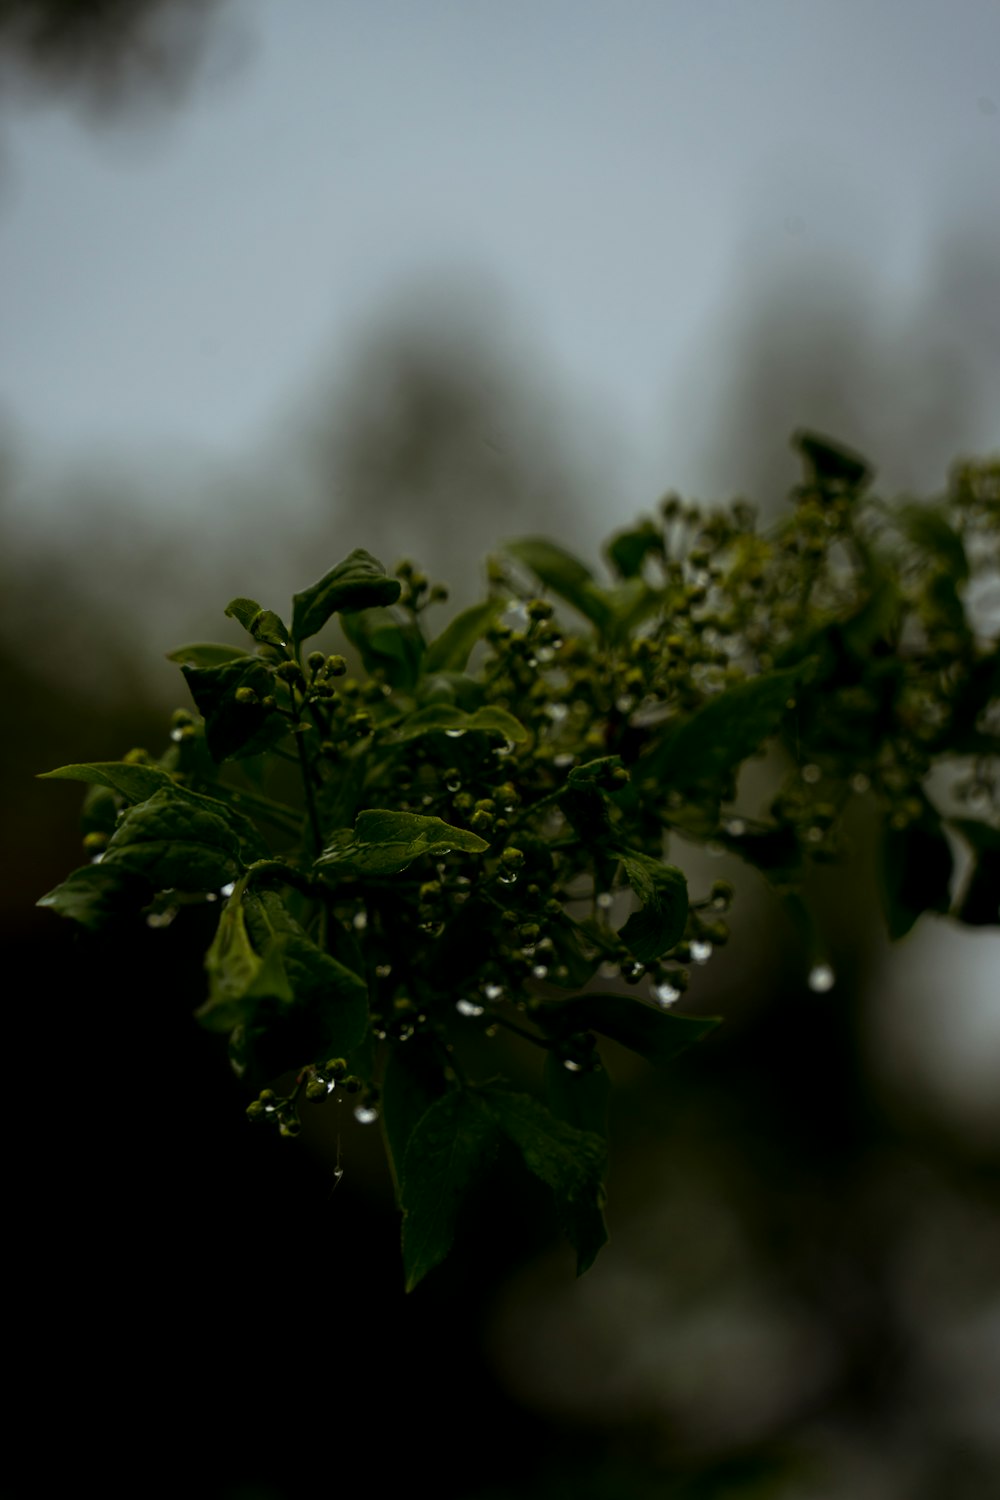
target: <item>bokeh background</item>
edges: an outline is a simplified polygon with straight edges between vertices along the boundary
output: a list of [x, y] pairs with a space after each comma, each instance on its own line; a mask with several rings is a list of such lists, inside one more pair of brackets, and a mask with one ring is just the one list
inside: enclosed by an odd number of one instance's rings
[[[702, 501], [746, 495], [774, 514], [797, 473], [788, 433], [810, 425], [869, 455], [885, 495], [940, 493], [953, 458], [996, 452], [1000, 438], [1000, 12], [993, 0], [761, 0], [324, 2], [320, 0], [0, 0], [0, 665], [4, 694], [0, 915], [14, 1040], [7, 1057], [20, 1431], [52, 1434], [42, 1458], [59, 1484], [252, 1500], [425, 1486], [440, 1497], [741, 1500], [988, 1500], [1000, 1491], [1000, 938], [931, 918], [892, 952], [879, 929], [868, 812], [859, 798], [851, 866], [814, 887], [839, 979], [829, 995], [811, 995], [794, 930], [743, 870], [732, 944], [699, 973], [690, 1003], [728, 1023], [669, 1077], [613, 1052], [611, 1247], [579, 1283], [544, 1206], [501, 1168], [482, 1193], [449, 1266], [403, 1298], [391, 1191], [374, 1131], [344, 1127], [336, 1192], [331, 1141], [318, 1128], [298, 1147], [249, 1132], [220, 1048], [194, 1028], [198, 962], [148, 931], [109, 957], [32, 904], [80, 860], [73, 786], [33, 781], [39, 769], [161, 744], [166, 713], [184, 699], [166, 648], [228, 633], [223, 604], [239, 592], [276, 607], [353, 547], [417, 559], [463, 603], [477, 594], [484, 553], [504, 537], [544, 531], [586, 556], [670, 488]], [[12, 1446], [3, 1493], [37, 1495], [39, 1452]], [[691, 854], [693, 880], [730, 873]]]

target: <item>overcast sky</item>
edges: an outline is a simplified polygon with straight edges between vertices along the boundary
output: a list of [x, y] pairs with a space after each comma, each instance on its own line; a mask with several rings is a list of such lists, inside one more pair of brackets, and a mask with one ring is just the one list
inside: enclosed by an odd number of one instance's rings
[[278, 428], [386, 308], [450, 284], [496, 319], [513, 353], [560, 388], [582, 416], [599, 413], [638, 490], [697, 478], [689, 373], [708, 404], [726, 374], [727, 341], [756, 285], [807, 274], [867, 278], [875, 307], [905, 317], [948, 223], [969, 215], [981, 226], [1000, 226], [1000, 4], [995, 0], [604, 0], [353, 0], [231, 0], [220, 12], [217, 41], [183, 103], [138, 127], [128, 116], [98, 130], [53, 95], [0, 105], [0, 421], [26, 453], [45, 463], [103, 451], [243, 458]]

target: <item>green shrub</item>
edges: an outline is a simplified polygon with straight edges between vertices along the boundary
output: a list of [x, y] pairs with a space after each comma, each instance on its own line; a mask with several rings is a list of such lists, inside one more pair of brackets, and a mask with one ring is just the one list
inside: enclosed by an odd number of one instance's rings
[[[941, 503], [888, 505], [869, 494], [869, 466], [825, 438], [796, 434], [806, 473], [784, 518], [764, 532], [747, 504], [703, 511], [668, 497], [657, 515], [608, 541], [609, 583], [549, 540], [513, 542], [489, 562], [487, 596], [435, 633], [425, 621], [444, 593], [406, 562], [392, 576], [360, 550], [294, 598], [290, 625], [252, 599], [233, 599], [226, 611], [249, 635], [247, 645], [194, 644], [175, 651], [194, 705], [176, 713], [167, 751], [46, 773], [90, 783], [83, 810], [86, 863], [39, 903], [112, 940], [124, 921], [164, 926], [189, 905], [219, 912], [206, 955], [202, 1025], [228, 1034], [232, 1064], [253, 1095], [249, 1119], [296, 1136], [302, 1110], [346, 1094], [360, 1122], [380, 1119], [403, 1218], [403, 1254], [408, 1288], [448, 1254], [461, 1197], [506, 1138], [550, 1190], [582, 1273], [604, 1244], [605, 1126], [609, 1085], [599, 1046], [608, 1037], [661, 1065], [717, 1024], [673, 1013], [696, 965], [727, 938], [728, 883], [695, 892], [664, 852], [671, 834], [737, 854], [805, 914], [799, 890], [810, 863], [837, 859], [845, 805], [867, 792], [880, 817], [882, 899], [890, 936], [900, 938], [926, 910], [976, 925], [997, 923], [1000, 864], [995, 778], [1000, 656], [970, 612], [980, 580], [998, 568], [1000, 463], [958, 465]], [[530, 1039], [545, 1062], [538, 1098], [473, 1073], [497, 1027]], [[746, 760], [778, 744], [788, 772], [767, 808], [742, 807], [737, 778]], [[970, 816], [945, 819], [928, 791], [930, 772], [946, 762]], [[337, 616], [345, 655], [304, 649]], [[953, 837], [970, 847], [970, 874], [953, 892]], [[808, 982], [824, 991], [834, 974], [817, 946]]]

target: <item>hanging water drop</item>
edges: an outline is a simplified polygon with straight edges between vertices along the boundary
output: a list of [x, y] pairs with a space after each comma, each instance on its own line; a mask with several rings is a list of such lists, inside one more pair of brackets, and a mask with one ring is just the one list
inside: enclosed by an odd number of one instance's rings
[[816, 993], [824, 993], [830, 990], [835, 984], [835, 975], [831, 966], [827, 963], [819, 963], [812, 966], [809, 973], [808, 982], [810, 990]]
[[694, 939], [690, 945], [690, 952], [692, 961], [700, 965], [706, 964], [713, 953], [713, 946], [710, 941], [702, 939]]
[[653, 986], [652, 993], [654, 998], [661, 1007], [666, 1008], [674, 1004], [681, 997], [681, 991], [667, 981]]
[[227, 899], [232, 896], [235, 889], [235, 882], [230, 882], [222, 886], [219, 892], [220, 896]]
[[367, 1125], [375, 1122], [378, 1118], [378, 1109], [369, 1104], [359, 1104], [353, 1111], [354, 1117], [360, 1124]]
[[445, 734], [447, 737], [456, 738], [462, 737], [467, 731], [460, 729], [446, 729]]

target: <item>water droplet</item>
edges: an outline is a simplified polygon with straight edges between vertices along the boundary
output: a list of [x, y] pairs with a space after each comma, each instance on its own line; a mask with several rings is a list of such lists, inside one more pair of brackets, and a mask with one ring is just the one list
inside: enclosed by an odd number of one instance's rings
[[481, 1016], [484, 1012], [483, 1006], [470, 999], [464, 998], [460, 998], [456, 1003], [455, 1009], [462, 1015], [468, 1017], [476, 1017]]
[[694, 939], [690, 945], [691, 960], [700, 965], [707, 963], [713, 952], [713, 945], [709, 940]]
[[102, 863], [104, 857], [103, 853], [97, 853], [91, 858], [90, 862], [93, 866]]
[[483, 985], [483, 992], [488, 1001], [494, 1002], [503, 996], [503, 986], [493, 982], [489, 982]]
[[555, 657], [555, 650], [550, 646], [542, 646], [537, 653], [538, 662], [545, 663], [551, 662]]
[[515, 871], [509, 869], [505, 869], [499, 873], [498, 878], [499, 883], [510, 885], [516, 883], [517, 875]]
[[525, 660], [526, 664], [529, 669], [532, 669], [538, 666], [538, 658], [534, 655], [529, 655]]
[[863, 794], [870, 790], [871, 784], [870, 778], [862, 771], [851, 776], [849, 783], [852, 791], [859, 794]]
[[399, 1042], [405, 1042], [412, 1038], [415, 1029], [412, 1024], [406, 1023], [401, 1026], [398, 1031], [397, 1038]]
[[532, 944], [522, 946], [520, 952], [520, 956], [525, 959], [529, 959], [533, 957], [535, 952], [535, 946]]
[[829, 991], [835, 983], [835, 975], [831, 966], [826, 963], [819, 963], [812, 966], [809, 973], [808, 980], [809, 989], [816, 993], [823, 993]]
[[652, 993], [658, 1004], [665, 1008], [675, 1003], [681, 997], [681, 991], [667, 981], [653, 986]]
[[213, 892], [207, 892], [204, 897], [205, 901], [210, 903], [218, 901], [217, 893]]
[[392, 965], [387, 963], [376, 966], [375, 972], [377, 977], [381, 979], [389, 977], [392, 971]]
[[179, 727], [172, 729], [170, 736], [171, 741], [178, 743], [184, 740], [185, 736], [183, 729]]
[[554, 702], [546, 705], [545, 711], [549, 718], [558, 723], [564, 720], [568, 715], [568, 709], [566, 703]]
[[628, 714], [635, 705], [635, 698], [629, 695], [622, 695], [616, 699], [615, 706], [616, 710], [621, 714]]
[[541, 980], [547, 977], [548, 973], [548, 967], [544, 964], [538, 963], [532, 969], [532, 974], [534, 978]]
[[457, 793], [461, 788], [461, 779], [458, 775], [446, 776], [445, 783], [446, 790], [450, 793]]
[[378, 1118], [378, 1110], [373, 1106], [366, 1104], [359, 1104], [353, 1111], [355, 1119], [361, 1124], [366, 1125], [375, 1122]]
[[570, 753], [561, 753], [554, 758], [553, 763], [555, 767], [562, 769], [570, 766], [574, 764], [576, 757]]
[[611, 960], [604, 960], [599, 966], [598, 972], [601, 977], [610, 978], [618, 978], [621, 972], [620, 966], [618, 962]]
[[809, 763], [801, 768], [801, 776], [804, 781], [810, 784], [818, 783], [821, 779], [822, 773], [820, 766], [814, 763]]
[[506, 740], [504, 744], [495, 748], [493, 754], [499, 757], [506, 757], [513, 753], [516, 744], [512, 741]]
[[232, 895], [235, 889], [235, 882], [230, 882], [221, 887], [219, 892], [220, 896], [227, 899]]
[[447, 737], [456, 738], [462, 737], [467, 731], [460, 729], [446, 729], [445, 733]]
[[355, 930], [362, 931], [366, 929], [368, 922], [368, 918], [367, 914], [364, 910], [360, 910], [354, 916], [352, 924]]
[[582, 1072], [583, 1070], [582, 1065], [573, 1059], [568, 1058], [563, 1060], [563, 1067], [567, 1070], [573, 1072]]
[[611, 893], [607, 892], [601, 892], [596, 897], [596, 904], [600, 909], [605, 910], [610, 909], [613, 904], [613, 897]]
[[741, 818], [737, 817], [733, 817], [726, 820], [724, 826], [727, 833], [733, 837], [739, 837], [746, 833], [746, 822]]

